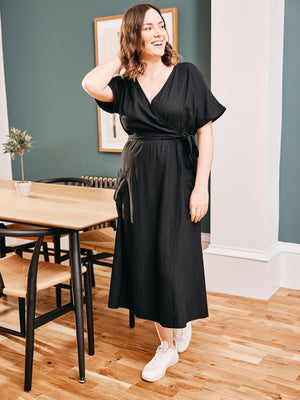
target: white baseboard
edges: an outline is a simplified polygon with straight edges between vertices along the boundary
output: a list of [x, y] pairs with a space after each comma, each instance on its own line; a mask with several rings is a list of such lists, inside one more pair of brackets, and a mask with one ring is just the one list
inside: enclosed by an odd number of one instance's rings
[[255, 252], [236, 250], [236, 256], [233, 249], [222, 249], [211, 245], [203, 252], [204, 260], [207, 290], [215, 292], [220, 292], [240, 296], [263, 299], [267, 299], [279, 289], [281, 273], [280, 268], [280, 252], [275, 253], [271, 259], [268, 255]]
[[281, 253], [282, 260], [281, 269], [281, 287], [283, 287], [291, 289], [300, 290], [300, 244], [296, 244], [283, 242], [278, 242]]
[[202, 233], [201, 235], [202, 249], [203, 250], [204, 250], [209, 246], [210, 242], [210, 234], [206, 233]]
[[209, 234], [204, 235], [203, 252], [207, 290], [209, 291], [261, 299], [267, 300], [281, 287], [283, 287], [300, 290], [300, 244], [294, 244], [279, 242], [265, 251], [252, 251], [248, 249], [230, 248], [221, 246], [207, 245], [209, 242]]

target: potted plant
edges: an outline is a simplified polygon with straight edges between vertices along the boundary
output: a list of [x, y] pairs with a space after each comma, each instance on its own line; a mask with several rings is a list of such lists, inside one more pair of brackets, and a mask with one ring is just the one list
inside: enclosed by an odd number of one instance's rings
[[21, 158], [21, 163], [22, 181], [16, 181], [15, 183], [17, 191], [20, 196], [28, 196], [30, 192], [31, 182], [29, 181], [24, 181], [24, 175], [23, 156], [25, 151], [30, 151], [34, 142], [31, 140], [32, 138], [26, 131], [22, 132], [14, 127], [9, 129], [9, 135], [7, 135], [8, 139], [4, 144], [3, 142], [4, 153], [9, 153], [12, 159], [15, 159], [15, 154], [19, 154]]

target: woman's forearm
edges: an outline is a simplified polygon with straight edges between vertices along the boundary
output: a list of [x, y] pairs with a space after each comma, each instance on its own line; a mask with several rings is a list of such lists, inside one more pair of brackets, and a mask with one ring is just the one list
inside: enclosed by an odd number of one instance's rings
[[82, 86], [85, 91], [92, 96], [97, 98], [103, 101], [109, 101], [112, 95], [112, 91], [108, 86], [108, 84], [112, 78], [116, 73], [120, 71], [121, 67], [121, 61], [119, 55], [117, 55], [91, 70], [83, 79]]
[[213, 157], [213, 135], [212, 122], [208, 122], [205, 126], [197, 130], [198, 136], [198, 144], [199, 156], [197, 162], [197, 172], [195, 182], [195, 186], [208, 188], [208, 183]]

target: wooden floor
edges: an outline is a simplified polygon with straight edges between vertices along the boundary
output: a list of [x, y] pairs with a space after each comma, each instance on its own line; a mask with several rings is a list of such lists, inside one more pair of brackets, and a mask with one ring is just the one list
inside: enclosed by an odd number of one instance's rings
[[[281, 288], [269, 301], [264, 301], [213, 293], [208, 293], [209, 311], [209, 318], [192, 322], [193, 334], [191, 343], [187, 351], [181, 354], [179, 363], [168, 369], [165, 377], [154, 383], [145, 382], [140, 377], [141, 370], [152, 357], [159, 343], [154, 324], [150, 321], [136, 319], [136, 328], [130, 329], [128, 323], [128, 311], [124, 309], [112, 310], [107, 308], [110, 268], [96, 267], [96, 286], [94, 294], [95, 337], [96, 353], [93, 357], [86, 356], [86, 384], [78, 383], [77, 359], [73, 313], [69, 314], [36, 330], [35, 351], [33, 373], [33, 390], [29, 393], [23, 393], [24, 339], [0, 334], [0, 358], [1, 366], [0, 385], [1, 399], [18, 400], [28, 399], [53, 400], [79, 399], [164, 400], [168, 399], [181, 400], [300, 400], [300, 292]], [[6, 320], [10, 326], [17, 326], [16, 302], [11, 298], [0, 300], [0, 311], [1, 321]], [[39, 310], [43, 311], [52, 304], [53, 292], [48, 291], [39, 296]]]

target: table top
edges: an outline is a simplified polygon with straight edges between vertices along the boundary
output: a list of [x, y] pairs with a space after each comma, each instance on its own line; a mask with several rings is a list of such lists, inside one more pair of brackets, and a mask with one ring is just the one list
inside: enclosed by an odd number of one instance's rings
[[26, 197], [19, 197], [15, 187], [14, 181], [8, 180], [0, 180], [0, 220], [40, 225], [45, 226], [79, 230], [117, 218], [117, 214], [115, 202], [113, 199], [114, 190], [99, 188], [53, 184], [39, 183], [32, 182], [30, 196]]

